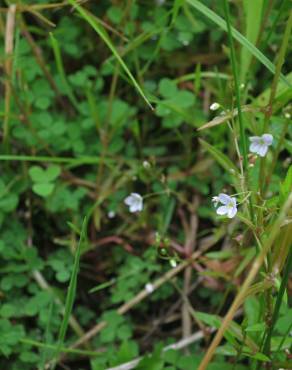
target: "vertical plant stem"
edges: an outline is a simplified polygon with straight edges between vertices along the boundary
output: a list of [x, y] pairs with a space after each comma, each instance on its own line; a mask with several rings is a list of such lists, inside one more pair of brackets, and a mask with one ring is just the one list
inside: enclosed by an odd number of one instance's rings
[[287, 260], [285, 268], [283, 274], [283, 276], [279, 290], [276, 301], [272, 317], [271, 324], [267, 329], [266, 333], [265, 340], [263, 347], [263, 353], [269, 356], [270, 353], [271, 339], [276, 322], [278, 318], [281, 305], [285, 291], [288, 281], [289, 274], [292, 268], [292, 248], [290, 248], [290, 251]]
[[286, 2], [286, 0], [281, 0], [281, 4], [277, 7], [277, 14], [270, 29], [270, 30], [263, 43], [261, 46], [261, 49], [264, 51], [270, 39], [273, 34], [278, 21], [281, 15], [283, 10], [284, 10], [284, 6]]
[[43, 72], [49, 83], [56, 95], [58, 100], [62, 106], [65, 111], [67, 111], [68, 107], [63, 100], [61, 96], [61, 94], [53, 78], [47, 66], [46, 60], [44, 58], [43, 53], [41, 49], [38, 45], [29, 31], [24, 21], [22, 21], [21, 24], [21, 32], [28, 42], [31, 48], [37, 62]]
[[[263, 133], [265, 133], [268, 129], [269, 122], [273, 112], [273, 103], [276, 95], [277, 87], [281, 73], [282, 66], [283, 66], [291, 32], [292, 26], [292, 11], [291, 9], [289, 16], [286, 26], [282, 42], [277, 61], [275, 73], [272, 84], [269, 102], [265, 115], [264, 123], [263, 128]], [[260, 193], [262, 196], [265, 182], [265, 157], [261, 159], [259, 175], [259, 183]]]
[[288, 129], [288, 126], [290, 119], [286, 119], [285, 123], [283, 127], [279, 141], [274, 154], [273, 161], [271, 165], [265, 181], [263, 192], [264, 190], [264, 194], [265, 192], [269, 186], [271, 179], [273, 173], [277, 163], [278, 157], [280, 153], [284, 140], [286, 134]]
[[76, 250], [73, 268], [67, 293], [65, 307], [64, 317], [62, 321], [58, 336], [57, 349], [55, 355], [55, 359], [52, 365], [52, 370], [56, 369], [55, 368], [57, 363], [57, 359], [59, 355], [64, 342], [73, 306], [75, 300], [78, 274], [79, 270], [79, 263], [81, 255], [81, 247], [83, 242], [86, 237], [86, 234], [88, 222], [88, 218], [86, 216], [83, 221], [79, 242]]
[[230, 54], [232, 69], [234, 79], [236, 98], [236, 102], [238, 111], [238, 115], [240, 134], [240, 144], [243, 155], [243, 160], [244, 168], [246, 171], [248, 167], [247, 150], [247, 146], [245, 132], [244, 125], [242, 117], [241, 100], [240, 92], [239, 79], [236, 60], [235, 51], [232, 35], [231, 27], [230, 22], [230, 14], [228, 5], [227, 0], [224, 0], [224, 9], [227, 26], [228, 37], [229, 41], [230, 49]]
[[62, 58], [60, 46], [58, 40], [54, 37], [53, 33], [49, 32], [52, 47], [55, 58], [57, 69], [63, 85], [69, 100], [76, 110], [78, 113], [79, 109], [79, 108], [77, 100], [67, 80], [64, 66]]
[[[238, 116], [240, 136], [240, 144], [242, 152], [243, 158], [243, 164], [246, 175], [245, 174], [246, 178], [244, 182], [244, 189], [248, 181], [248, 167], [247, 146], [244, 123], [242, 116], [241, 101], [241, 97], [239, 79], [239, 74], [238, 74], [236, 58], [230, 21], [230, 15], [229, 6], [227, 0], [224, 0], [224, 11], [226, 20], [228, 37], [229, 41], [230, 49], [230, 55], [233, 75], [234, 79], [236, 98], [236, 103], [238, 111]], [[254, 223], [254, 212], [253, 208], [252, 197], [249, 197], [249, 201], [250, 215]]]
[[4, 145], [8, 150], [9, 142], [9, 120], [10, 116], [11, 96], [11, 85], [9, 80], [10, 78], [12, 82], [12, 58], [14, 39], [15, 24], [16, 4], [9, 6], [7, 13], [6, 25], [5, 34], [5, 59], [4, 68], [6, 76], [5, 85], [5, 103], [4, 110], [5, 112], [3, 126], [3, 141]]

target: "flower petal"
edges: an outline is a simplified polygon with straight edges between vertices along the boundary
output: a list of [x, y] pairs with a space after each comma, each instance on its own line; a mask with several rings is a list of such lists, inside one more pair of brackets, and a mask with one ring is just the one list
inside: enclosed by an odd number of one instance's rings
[[137, 209], [137, 205], [135, 204], [134, 204], [129, 207], [129, 211], [132, 213], [134, 213], [138, 211]]
[[235, 208], [237, 204], [236, 199], [237, 198], [231, 197], [230, 201], [233, 205]]
[[220, 193], [218, 197], [220, 202], [225, 205], [226, 205], [230, 202], [231, 198], [231, 197], [226, 194], [222, 193]]
[[269, 146], [270, 145], [272, 144], [273, 140], [273, 136], [270, 134], [263, 134], [262, 137], [263, 141], [264, 139], [265, 144]]
[[237, 211], [237, 208], [235, 207], [231, 208], [229, 208], [227, 215], [228, 218], [232, 218], [236, 215]]
[[250, 137], [249, 138], [249, 139], [252, 143], [257, 142], [257, 144], [260, 140], [260, 137], [258, 136], [252, 136]]
[[131, 195], [129, 196], [124, 199], [124, 203], [129, 206], [132, 204], [133, 199]]
[[142, 201], [136, 204], [136, 211], [139, 212], [137, 211], [142, 211], [143, 209], [143, 201]]
[[250, 152], [258, 154], [258, 152], [260, 145], [258, 142], [253, 142], [250, 146], [249, 148]]
[[266, 155], [268, 148], [268, 146], [266, 145], [260, 145], [259, 150], [257, 152], [258, 155], [262, 157], [264, 157]]
[[216, 211], [217, 214], [220, 215], [224, 215], [228, 213], [228, 207], [224, 206], [220, 206]]
[[143, 199], [141, 195], [137, 193], [132, 193], [127, 197], [125, 198], [124, 202], [128, 207], [129, 205], [129, 211], [133, 213], [136, 212], [141, 211], [143, 208]]

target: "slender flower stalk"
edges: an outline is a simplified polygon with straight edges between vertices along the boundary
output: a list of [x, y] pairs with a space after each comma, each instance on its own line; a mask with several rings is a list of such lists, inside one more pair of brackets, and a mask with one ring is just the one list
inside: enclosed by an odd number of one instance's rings
[[247, 147], [245, 131], [242, 116], [241, 101], [240, 86], [236, 60], [235, 51], [232, 35], [231, 27], [230, 22], [230, 15], [229, 8], [227, 0], [224, 0], [224, 9], [227, 27], [228, 36], [230, 48], [230, 55], [233, 75], [234, 79], [236, 98], [236, 103], [238, 111], [238, 117], [240, 133], [240, 138], [241, 148], [243, 156], [243, 161], [245, 170], [247, 171], [248, 167], [247, 151]]
[[[236, 98], [236, 103], [238, 111], [238, 116], [240, 136], [240, 144], [242, 152], [243, 158], [243, 165], [245, 172], [244, 191], [246, 185], [248, 182], [248, 161], [247, 144], [243, 119], [242, 117], [240, 84], [238, 72], [234, 45], [232, 35], [230, 20], [230, 14], [228, 2], [227, 0], [224, 0], [224, 10], [227, 28], [229, 42], [230, 48], [230, 53], [232, 69], [234, 79]], [[253, 207], [252, 200], [253, 199], [249, 198], [249, 202], [250, 214], [253, 222], [254, 220], [254, 212]]]

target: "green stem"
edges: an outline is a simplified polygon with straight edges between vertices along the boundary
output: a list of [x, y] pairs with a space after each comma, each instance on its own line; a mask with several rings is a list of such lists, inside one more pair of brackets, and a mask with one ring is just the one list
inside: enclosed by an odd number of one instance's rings
[[[226, 20], [228, 36], [230, 48], [230, 54], [232, 69], [234, 79], [236, 98], [236, 103], [238, 111], [238, 116], [240, 135], [240, 144], [243, 156], [243, 163], [244, 169], [246, 173], [246, 181], [248, 184], [248, 163], [247, 144], [246, 140], [245, 129], [242, 115], [240, 86], [235, 51], [233, 40], [231, 27], [230, 20], [230, 15], [229, 6], [227, 0], [224, 0], [224, 11]], [[250, 213], [253, 223], [254, 221], [254, 213], [252, 201], [250, 197], [249, 200]]]
[[284, 6], [286, 2], [286, 0], [282, 0], [281, 3], [278, 8], [278, 12], [277, 15], [274, 20], [269, 32], [264, 41], [262, 45], [261, 46], [261, 50], [265, 50], [266, 46], [267, 46], [270, 39], [274, 32], [275, 28], [282, 13], [284, 9]]
[[277, 145], [273, 159], [273, 161], [271, 165], [269, 173], [267, 175], [266, 180], [264, 184], [263, 193], [265, 193], [270, 183], [272, 175], [276, 166], [277, 162], [282, 146], [284, 142], [285, 136], [287, 132], [288, 129], [289, 119], [286, 119], [284, 126], [282, 130], [280, 138]]
[[[272, 83], [271, 90], [268, 107], [267, 106], [264, 122], [263, 129], [263, 133], [267, 132], [269, 122], [273, 112], [273, 103], [276, 95], [277, 89], [278, 84], [281, 73], [282, 66], [283, 66], [291, 32], [292, 26], [292, 11], [290, 11], [289, 17], [286, 26], [284, 34], [283, 39], [279, 53], [274, 77]], [[263, 194], [265, 174], [265, 157], [261, 159], [259, 175], [259, 182], [260, 194]]]
[[[62, 347], [60, 349], [60, 353], [69, 353], [84, 356], [98, 356], [101, 354], [100, 352], [84, 350], [83, 350]], [[48, 349], [55, 350], [57, 349], [57, 346], [52, 344], [45, 343], [37, 341], [27, 338], [22, 338], [24, 339], [20, 339], [20, 342], [31, 346]]]
[[236, 96], [236, 102], [238, 111], [238, 115], [240, 134], [240, 142], [243, 155], [243, 161], [245, 169], [247, 170], [248, 166], [247, 150], [247, 146], [245, 132], [244, 125], [242, 117], [241, 100], [240, 91], [239, 79], [236, 60], [235, 51], [232, 35], [231, 27], [230, 22], [230, 15], [229, 8], [227, 0], [224, 0], [224, 9], [227, 26], [227, 30], [228, 34], [230, 49], [230, 55], [233, 75], [234, 77], [235, 90]]
[[289, 253], [284, 271], [282, 280], [277, 297], [271, 321], [271, 325], [267, 329], [265, 340], [263, 347], [263, 353], [269, 355], [271, 342], [271, 339], [275, 325], [279, 315], [280, 309], [285, 291], [288, 281], [289, 274], [292, 268], [292, 248], [290, 248], [290, 252]]

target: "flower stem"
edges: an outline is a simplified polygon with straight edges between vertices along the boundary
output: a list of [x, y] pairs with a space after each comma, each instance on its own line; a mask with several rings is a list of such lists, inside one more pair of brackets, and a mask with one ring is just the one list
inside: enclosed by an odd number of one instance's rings
[[[244, 123], [242, 116], [240, 86], [235, 51], [232, 35], [230, 20], [230, 15], [229, 6], [227, 0], [224, 0], [224, 11], [226, 20], [228, 36], [230, 48], [230, 55], [233, 75], [234, 79], [236, 98], [236, 103], [238, 111], [238, 116], [240, 135], [240, 146], [242, 151], [243, 157], [243, 166], [246, 173], [246, 179], [245, 183], [248, 183], [248, 161], [247, 146]], [[249, 198], [250, 215], [254, 223], [254, 213], [252, 200], [253, 199]]]
[[271, 339], [273, 332], [274, 327], [278, 318], [281, 305], [285, 291], [288, 281], [289, 274], [292, 268], [292, 248], [290, 248], [290, 252], [289, 253], [284, 271], [282, 280], [277, 297], [273, 313], [272, 315], [271, 324], [267, 329], [267, 330], [263, 347], [263, 353], [267, 355], [269, 355], [270, 351]]
[[[285, 57], [289, 42], [289, 40], [292, 28], [292, 11], [290, 11], [289, 17], [287, 21], [284, 34], [277, 61], [275, 73], [272, 83], [269, 101], [266, 111], [264, 120], [263, 129], [264, 134], [268, 129], [268, 125], [273, 112], [273, 103], [276, 96], [277, 88], [279, 80], [281, 74], [281, 70], [285, 60]], [[265, 180], [266, 176], [265, 175], [265, 157], [261, 159], [259, 175], [259, 183], [260, 193], [263, 195]]]

